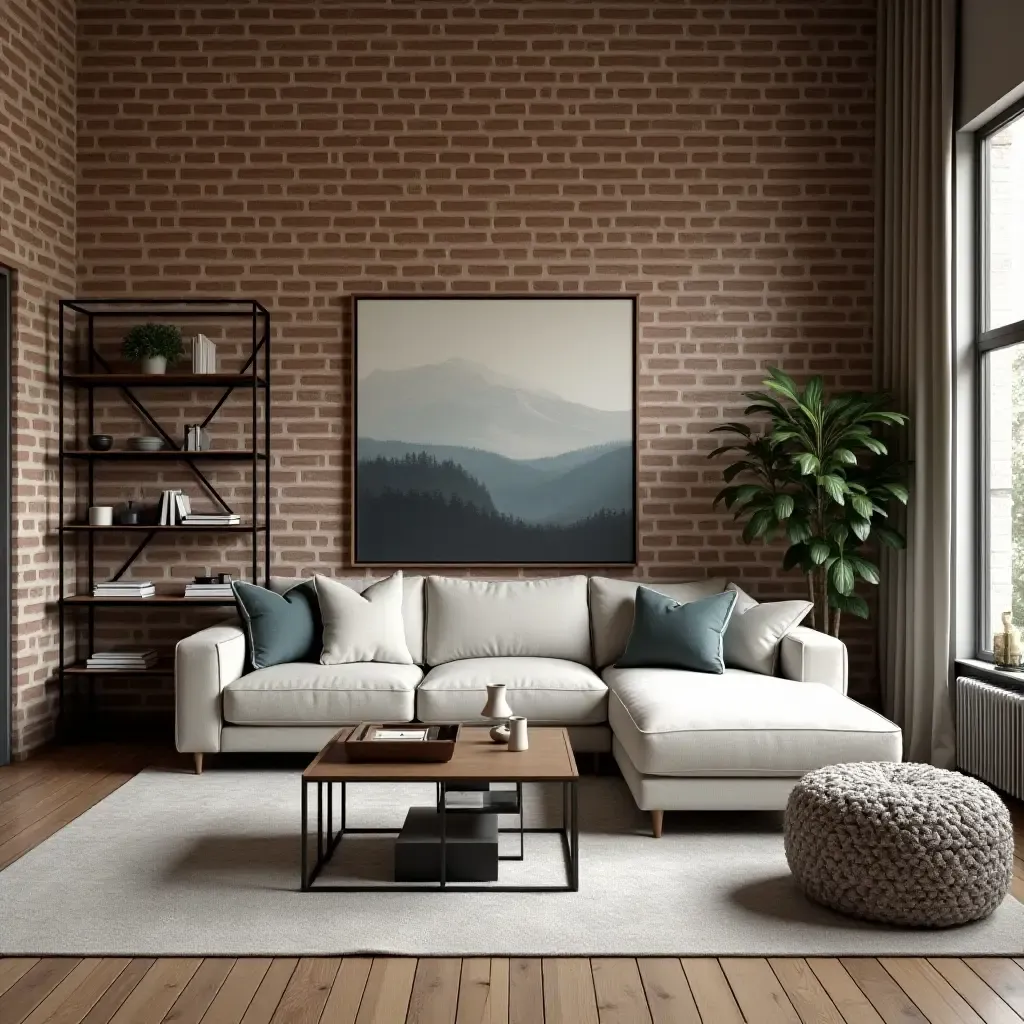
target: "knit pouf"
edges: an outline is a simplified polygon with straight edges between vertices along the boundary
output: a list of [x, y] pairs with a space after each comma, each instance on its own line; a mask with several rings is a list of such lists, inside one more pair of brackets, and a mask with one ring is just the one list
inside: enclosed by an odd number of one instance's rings
[[785, 815], [785, 851], [791, 871], [807, 896], [819, 903], [856, 917], [898, 925], [944, 927], [988, 917], [1002, 901], [1011, 886], [1014, 848], [1012, 824], [1007, 807], [989, 787], [967, 776], [926, 765], [865, 762], [826, 767], [806, 774], [790, 794]]

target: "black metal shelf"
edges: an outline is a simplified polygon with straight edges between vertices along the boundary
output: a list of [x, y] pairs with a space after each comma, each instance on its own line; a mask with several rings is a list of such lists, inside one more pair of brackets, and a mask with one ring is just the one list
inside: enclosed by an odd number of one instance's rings
[[186, 524], [172, 525], [138, 524], [103, 526], [84, 523], [68, 523], [58, 528], [63, 532], [91, 532], [95, 534], [107, 534], [162, 532], [229, 533], [251, 533], [254, 529], [261, 533], [267, 530], [267, 526], [246, 524], [230, 525]]
[[[173, 674], [173, 663], [166, 659], [147, 669], [89, 669], [78, 648], [80, 638], [94, 651], [97, 615], [119, 606], [205, 609], [234, 606], [234, 598], [192, 597], [164, 592], [150, 597], [91, 596], [96, 581], [95, 544], [115, 534], [132, 538], [137, 546], [110, 579], [118, 581], [152, 541], [172, 533], [240, 535], [251, 540], [251, 579], [269, 584], [270, 556], [271, 317], [264, 305], [250, 299], [192, 298], [152, 298], [69, 299], [59, 301], [58, 393], [59, 439], [57, 465], [61, 523], [56, 529], [59, 548], [59, 667], [60, 711], [65, 732], [69, 721], [66, 681], [76, 679], [75, 692], [85, 685], [90, 709], [94, 706], [94, 681], [97, 676], [124, 675], [158, 678]], [[237, 525], [210, 524], [98, 526], [73, 520], [85, 518], [85, 507], [95, 505], [97, 467], [126, 463], [184, 466], [221, 511], [234, 512], [207, 473], [221, 465], [250, 466], [250, 509], [240, 511], [246, 521]], [[168, 322], [231, 319], [244, 322], [251, 333], [251, 349], [238, 371], [201, 374], [180, 371], [157, 375], [116, 371], [96, 348], [97, 325], [111, 322], [118, 333], [128, 326], [125, 321], [159, 318]], [[201, 425], [207, 427], [236, 388], [251, 395], [249, 448], [187, 451], [180, 447], [183, 423], [163, 427], [141, 398], [169, 389], [210, 391], [210, 410]], [[96, 433], [95, 394], [104, 389], [116, 391], [166, 444], [157, 451], [116, 450], [98, 451], [75, 448], [82, 435]], [[80, 543], [87, 548], [87, 576], [79, 569], [76, 587], [86, 593], [68, 595], [68, 558], [75, 567]], [[81, 488], [74, 510], [64, 506], [68, 471]], [[66, 389], [80, 396], [76, 415], [65, 417]], [[85, 630], [67, 629], [67, 615], [85, 624]]]
[[197, 451], [190, 451], [179, 449], [161, 449], [154, 451], [121, 450], [97, 451], [78, 449], [62, 450], [62, 456], [67, 459], [82, 459], [104, 461], [130, 461], [145, 460], [166, 461], [172, 460], [195, 461], [219, 461], [223, 462], [238, 461], [266, 461], [267, 455], [261, 451], [224, 449], [212, 449]]
[[169, 388], [233, 388], [268, 387], [268, 382], [262, 377], [254, 377], [250, 374], [214, 373], [170, 373], [161, 374], [123, 373], [67, 373], [64, 377], [65, 385], [83, 388]]
[[122, 605], [145, 606], [173, 606], [177, 607], [185, 605], [206, 606], [232, 606], [236, 604], [234, 597], [188, 597], [178, 594], [157, 594], [150, 597], [133, 597], [78, 595], [71, 595], [60, 598], [58, 603], [68, 606], [113, 606]]

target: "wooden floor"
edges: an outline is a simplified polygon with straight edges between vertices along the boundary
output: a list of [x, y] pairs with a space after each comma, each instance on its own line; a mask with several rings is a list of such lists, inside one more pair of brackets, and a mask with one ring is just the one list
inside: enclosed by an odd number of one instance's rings
[[[633, 1024], [1024, 1024], [1024, 935], [1020, 958], [770, 958], [633, 959], [625, 958], [486, 959], [336, 958], [14, 958], [0, 959], [0, 1024], [309, 1024], [470, 1024]], [[169, 764], [173, 755], [157, 757], [119, 745], [59, 750], [0, 770], [0, 870], [13, 862], [154, 761]], [[1017, 852], [1013, 893], [1024, 902], [1024, 811], [1014, 805]]]

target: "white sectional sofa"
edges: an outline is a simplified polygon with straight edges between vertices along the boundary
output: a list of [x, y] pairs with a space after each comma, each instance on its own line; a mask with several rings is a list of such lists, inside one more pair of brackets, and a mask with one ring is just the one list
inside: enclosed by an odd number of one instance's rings
[[[247, 672], [245, 635], [237, 621], [216, 625], [181, 640], [176, 651], [176, 738], [178, 750], [195, 754], [198, 772], [205, 753], [256, 751], [317, 751], [340, 726], [365, 721], [480, 722], [488, 682], [506, 682], [510, 706], [534, 725], [566, 725], [576, 752], [612, 752], [639, 807], [651, 812], [654, 834], [659, 835], [665, 809], [781, 809], [800, 775], [823, 765], [851, 761], [900, 761], [901, 730], [881, 716], [846, 697], [847, 655], [841, 640], [797, 626], [779, 644], [775, 676], [729, 668], [721, 675], [664, 669], [615, 668], [630, 632], [635, 591], [640, 583], [683, 602], [723, 591], [726, 580], [682, 584], [576, 576], [537, 580], [487, 581], [406, 575], [403, 582], [403, 619], [413, 665], [366, 663], [336, 665], [288, 664]], [[341, 581], [359, 592], [375, 581], [359, 577]], [[271, 585], [281, 593], [302, 580], [276, 578]]]

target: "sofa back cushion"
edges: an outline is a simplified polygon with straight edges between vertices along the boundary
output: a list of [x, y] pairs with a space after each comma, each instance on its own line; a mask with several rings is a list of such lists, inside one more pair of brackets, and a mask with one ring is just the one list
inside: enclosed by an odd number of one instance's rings
[[[402, 609], [406, 642], [413, 662], [420, 665], [424, 664], [424, 577], [420, 576], [404, 575]], [[372, 577], [350, 577], [333, 579], [338, 583], [343, 584], [360, 594], [380, 579]], [[304, 582], [304, 578], [292, 577], [271, 577], [271, 588], [279, 593], [283, 593], [291, 588]]]
[[591, 661], [586, 577], [579, 575], [547, 579], [504, 581], [488, 581], [431, 576], [426, 579], [426, 663], [433, 666], [463, 659], [494, 657], [527, 657], [558, 658], [589, 665]]
[[595, 665], [600, 669], [615, 663], [624, 652], [632, 626], [636, 591], [640, 585], [681, 603], [686, 603], [724, 592], [727, 580], [723, 579], [710, 579], [679, 583], [665, 583], [658, 581], [619, 579], [595, 576], [590, 579], [590, 603]]

